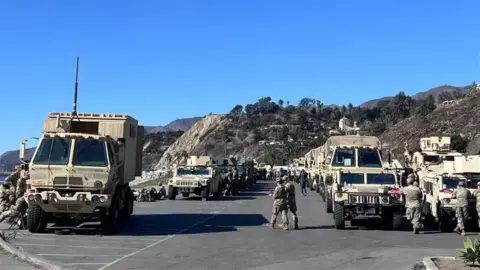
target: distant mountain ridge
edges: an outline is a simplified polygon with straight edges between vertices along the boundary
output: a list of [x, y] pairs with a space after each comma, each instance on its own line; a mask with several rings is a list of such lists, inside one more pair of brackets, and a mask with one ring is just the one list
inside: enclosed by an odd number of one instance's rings
[[182, 131], [184, 132], [191, 128], [197, 121], [203, 118], [204, 117], [193, 117], [191, 118], [183, 118], [177, 119], [164, 126], [145, 126], [145, 131], [148, 133], [166, 132], [173, 131]]
[[[440, 85], [442, 86], [435, 87], [423, 92], [419, 92], [412, 96], [413, 99], [418, 100], [425, 98], [427, 95], [431, 95], [435, 98], [436, 98], [441, 94], [439, 93], [448, 92], [453, 92], [457, 91], [463, 94], [467, 93], [470, 86], [456, 87], [457, 86], [445, 85]], [[359, 106], [362, 107], [371, 108], [376, 106], [380, 101], [387, 100], [391, 100], [395, 97], [391, 96], [388, 96], [377, 99], [370, 100], [363, 103]]]

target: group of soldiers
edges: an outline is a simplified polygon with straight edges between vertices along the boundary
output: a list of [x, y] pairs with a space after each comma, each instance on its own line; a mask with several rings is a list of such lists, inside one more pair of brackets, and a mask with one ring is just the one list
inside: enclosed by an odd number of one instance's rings
[[9, 221], [14, 222], [16, 219], [21, 218], [25, 215], [28, 205], [25, 199], [24, 195], [26, 191], [27, 187], [26, 181], [30, 178], [27, 170], [21, 166], [16, 166], [15, 171], [4, 179], [4, 183], [0, 187], [0, 222], [2, 222], [9, 217]]
[[277, 185], [272, 195], [274, 200], [271, 219], [269, 225], [270, 228], [275, 228], [277, 218], [280, 213], [282, 216], [282, 224], [283, 230], [289, 230], [289, 226], [288, 213], [290, 210], [294, 223], [294, 229], [297, 230], [298, 228], [298, 223], [297, 208], [295, 196], [295, 187], [293, 183], [287, 175], [282, 176], [278, 174], [276, 178]]

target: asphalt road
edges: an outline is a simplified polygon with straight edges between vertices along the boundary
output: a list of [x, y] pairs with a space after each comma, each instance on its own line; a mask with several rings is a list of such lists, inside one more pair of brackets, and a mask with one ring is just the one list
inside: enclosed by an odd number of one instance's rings
[[52, 233], [40, 234], [32, 234], [25, 233], [17, 235], [13, 243], [22, 247], [29, 252], [78, 269], [223, 269], [273, 269], [280, 270], [303, 269], [411, 269], [414, 262], [419, 261], [426, 256], [440, 255], [453, 256], [456, 248], [460, 247], [464, 238], [453, 233], [442, 233], [428, 232], [418, 235], [405, 231], [360, 230], [353, 228], [339, 231], [333, 228], [332, 214], [326, 214], [319, 195], [311, 191], [307, 197], [301, 196], [297, 185], [297, 203], [299, 211], [300, 230], [284, 231], [280, 229], [273, 230], [264, 226], [271, 214], [272, 200], [267, 194], [275, 185], [271, 182], [260, 182], [251, 191], [243, 192], [240, 196], [213, 201], [203, 202], [195, 198], [183, 199], [179, 195], [175, 201], [159, 201], [151, 203], [136, 203], [134, 216], [129, 224], [121, 230], [120, 236], [98, 236], [89, 231], [75, 234], [60, 235]]

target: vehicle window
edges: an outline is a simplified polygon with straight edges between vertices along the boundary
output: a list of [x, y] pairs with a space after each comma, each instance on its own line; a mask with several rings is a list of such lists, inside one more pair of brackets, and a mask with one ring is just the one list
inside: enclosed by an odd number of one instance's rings
[[424, 163], [436, 163], [441, 161], [441, 160], [440, 156], [436, 155], [424, 155], [423, 158]]
[[390, 185], [395, 184], [395, 179], [394, 175], [390, 174], [367, 174], [367, 184], [375, 184]]
[[93, 139], [76, 139], [75, 142], [74, 155], [73, 159], [72, 164], [78, 166], [87, 166], [104, 167], [108, 165], [105, 146], [106, 146], [106, 142]]
[[209, 175], [210, 173], [209, 169], [198, 169], [184, 168], [180, 168], [182, 169], [178, 169], [177, 172], [178, 175]]
[[351, 167], [355, 166], [355, 149], [351, 148], [345, 149], [347, 148], [336, 148], [334, 156], [332, 162], [332, 166], [339, 167]]
[[67, 165], [69, 160], [70, 148], [71, 144], [71, 140], [67, 138], [60, 138], [47, 138], [43, 139], [33, 160], [33, 164], [46, 165], [48, 164], [53, 165]]
[[378, 151], [374, 149], [364, 148], [359, 148], [358, 151], [358, 157], [359, 155], [358, 162], [358, 166], [360, 167], [381, 168], [382, 166], [381, 160], [379, 156]]
[[360, 173], [341, 173], [340, 178], [342, 184], [364, 184], [364, 174]]
[[110, 164], [114, 164], [114, 151], [112, 150], [113, 146], [110, 144], [108, 144], [107, 151], [108, 149], [108, 153]]
[[457, 188], [458, 184], [459, 181], [457, 179], [447, 178], [443, 178], [443, 188], [446, 189], [453, 189]]

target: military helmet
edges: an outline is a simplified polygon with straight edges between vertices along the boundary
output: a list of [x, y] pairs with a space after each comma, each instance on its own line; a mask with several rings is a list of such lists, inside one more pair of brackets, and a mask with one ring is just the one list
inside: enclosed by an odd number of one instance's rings
[[16, 165], [14, 169], [17, 170], [21, 170], [22, 168], [22, 166], [20, 165]]
[[480, 181], [478, 182], [477, 183], [477, 187], [479, 187], [480, 185]]
[[465, 181], [459, 181], [458, 186], [463, 187], [465, 187]]

